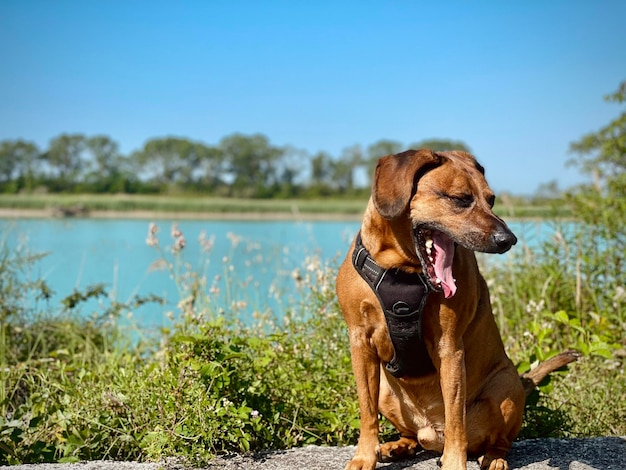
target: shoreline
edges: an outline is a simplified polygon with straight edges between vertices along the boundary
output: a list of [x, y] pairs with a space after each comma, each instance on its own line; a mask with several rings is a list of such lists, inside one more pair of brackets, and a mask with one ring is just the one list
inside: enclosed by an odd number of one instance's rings
[[92, 219], [167, 220], [207, 220], [246, 221], [355, 221], [362, 220], [362, 214], [330, 213], [274, 212], [206, 212], [192, 211], [186, 212], [134, 210], [124, 211], [104, 211], [100, 210], [90, 211], [86, 214], [62, 216], [56, 215], [53, 210], [45, 209], [22, 209], [0, 208], [0, 219], [57, 219], [61, 220]]
[[[98, 210], [90, 211], [84, 214], [59, 216], [53, 209], [24, 209], [0, 208], [0, 220], [35, 219], [47, 219], [70, 220], [92, 219], [157, 220], [191, 220], [254, 221], [335, 221], [358, 222], [362, 220], [364, 213], [310, 212], [248, 211], [219, 212], [185, 211], [180, 212], [170, 211], [130, 210]], [[524, 217], [504, 216], [505, 221], [519, 221], [540, 222], [548, 219], [542, 217], [532, 216]], [[573, 217], [563, 217], [562, 221], [573, 221]]]

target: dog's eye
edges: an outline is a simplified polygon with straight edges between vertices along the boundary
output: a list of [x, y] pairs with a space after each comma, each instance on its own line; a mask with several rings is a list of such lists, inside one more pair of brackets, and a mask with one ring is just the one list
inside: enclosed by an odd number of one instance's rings
[[488, 205], [492, 208], [494, 207], [496, 199], [495, 195], [490, 195], [492, 196], [487, 197], [486, 202], [487, 200]]
[[447, 197], [454, 202], [457, 207], [464, 208], [468, 208], [472, 205], [474, 201], [474, 197], [470, 194], [463, 194], [461, 195], [448, 195]]

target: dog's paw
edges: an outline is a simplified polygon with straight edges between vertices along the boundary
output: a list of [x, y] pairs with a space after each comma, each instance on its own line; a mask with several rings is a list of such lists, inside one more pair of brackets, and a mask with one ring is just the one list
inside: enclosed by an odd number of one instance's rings
[[466, 470], [467, 466], [467, 462], [465, 456], [460, 454], [458, 455], [446, 454], [445, 452], [437, 461], [437, 465], [443, 469], [441, 470]]
[[478, 460], [481, 470], [509, 470], [508, 462], [504, 458], [498, 457], [491, 457], [486, 455], [479, 458]]
[[376, 466], [377, 460], [376, 462], [376, 457], [372, 458], [367, 458], [355, 456], [350, 462], [346, 465], [345, 470], [374, 470]]
[[398, 440], [385, 443], [379, 447], [377, 453], [379, 462], [391, 462], [401, 460], [415, 455], [418, 448], [418, 443], [416, 439], [407, 437], [402, 437]]

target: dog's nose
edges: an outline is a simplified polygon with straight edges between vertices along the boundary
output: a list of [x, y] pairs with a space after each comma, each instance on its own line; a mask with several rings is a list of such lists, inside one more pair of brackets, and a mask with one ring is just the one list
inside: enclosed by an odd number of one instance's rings
[[505, 226], [495, 231], [492, 235], [492, 240], [495, 245], [498, 249], [498, 252], [503, 253], [508, 250], [517, 243], [517, 239], [515, 235]]

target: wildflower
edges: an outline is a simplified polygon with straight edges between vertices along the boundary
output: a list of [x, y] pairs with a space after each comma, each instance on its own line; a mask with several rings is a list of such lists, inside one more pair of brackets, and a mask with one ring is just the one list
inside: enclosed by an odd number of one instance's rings
[[172, 249], [173, 252], [176, 253], [180, 252], [186, 245], [186, 241], [183, 235], [181, 233], [176, 239]]
[[174, 243], [172, 247], [172, 252], [175, 254], [179, 253], [186, 245], [186, 241], [182, 232], [178, 227], [177, 223], [173, 223], [171, 230], [171, 235], [174, 239]]
[[168, 264], [166, 260], [162, 258], [156, 260], [149, 266], [148, 270], [149, 272], [166, 270], [168, 268]]
[[540, 300], [537, 304], [537, 302], [531, 299], [526, 306], [526, 312], [530, 314], [536, 314], [540, 313], [544, 310], [545, 306], [545, 300]]
[[148, 235], [146, 239], [146, 243], [149, 247], [153, 247], [157, 246], [159, 242], [158, 239], [157, 234], [159, 230], [158, 226], [153, 222], [152, 221], [149, 225], [148, 231]]
[[300, 272], [299, 268], [296, 268], [292, 271], [291, 276], [297, 283], [301, 283], [303, 280], [302, 276]]
[[613, 308], [617, 310], [619, 308], [619, 304], [625, 300], [626, 300], [626, 290], [623, 286], [618, 286], [615, 291], [615, 295], [613, 297]]
[[189, 296], [187, 297], [182, 299], [178, 302], [177, 307], [181, 310], [185, 312], [194, 310], [193, 309], [193, 308], [195, 301], [195, 297], [193, 296]]
[[235, 234], [232, 232], [228, 232], [227, 234], [227, 238], [229, 239], [233, 248], [236, 248], [239, 244], [241, 241], [241, 236], [239, 236]]
[[255, 419], [259, 417], [260, 415], [259, 411], [257, 410], [252, 410], [250, 414], [250, 417], [253, 419]]
[[200, 234], [198, 238], [199, 243], [202, 249], [205, 253], [210, 253], [212, 250], [214, 246], [215, 237], [213, 235], [209, 238], [207, 238], [206, 232], [203, 230]]
[[320, 262], [319, 258], [315, 257], [307, 257], [305, 260], [305, 265], [306, 263], [305, 269], [310, 272], [313, 272], [320, 268]]

